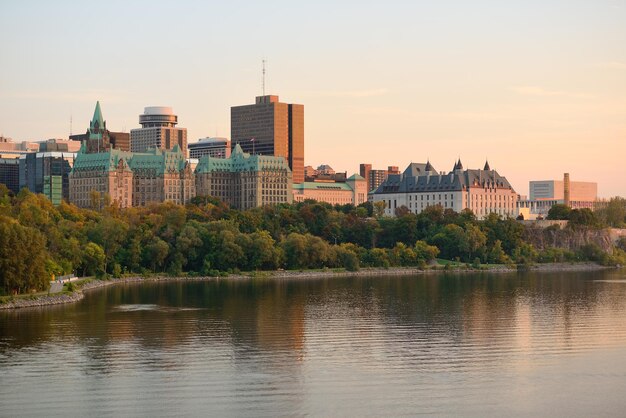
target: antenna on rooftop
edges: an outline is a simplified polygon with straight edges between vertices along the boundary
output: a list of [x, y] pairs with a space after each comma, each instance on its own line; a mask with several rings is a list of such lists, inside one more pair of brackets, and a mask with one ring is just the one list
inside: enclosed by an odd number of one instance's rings
[[265, 76], [266, 72], [265, 65], [266, 61], [264, 58], [262, 61], [262, 92], [264, 97], [265, 95]]

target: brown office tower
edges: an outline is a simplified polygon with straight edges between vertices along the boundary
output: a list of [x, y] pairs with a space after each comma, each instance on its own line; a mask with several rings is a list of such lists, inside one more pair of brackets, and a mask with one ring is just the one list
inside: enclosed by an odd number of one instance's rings
[[231, 147], [235, 147], [238, 143], [245, 152], [253, 154], [284, 157], [287, 161], [292, 172], [293, 183], [304, 183], [304, 105], [280, 103], [278, 96], [268, 95], [256, 97], [256, 104], [231, 107]]

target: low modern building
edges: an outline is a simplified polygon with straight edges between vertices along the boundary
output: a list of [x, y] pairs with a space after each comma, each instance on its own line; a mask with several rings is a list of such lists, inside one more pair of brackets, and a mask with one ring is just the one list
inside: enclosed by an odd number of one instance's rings
[[15, 142], [10, 138], [0, 136], [0, 158], [18, 158], [20, 155], [39, 151], [39, 144], [35, 142]]
[[364, 178], [359, 175], [355, 174], [343, 181], [309, 181], [293, 185], [293, 201], [300, 202], [306, 200], [315, 200], [321, 202], [325, 202], [333, 205], [337, 204], [341, 205], [350, 204], [357, 206], [367, 201], [367, 184]]
[[495, 213], [502, 216], [516, 216], [517, 195], [507, 179], [494, 170], [486, 163], [483, 169], [464, 169], [460, 159], [448, 174], [439, 174], [430, 163], [411, 163], [402, 174], [390, 174], [384, 182], [374, 191], [370, 193], [371, 201], [376, 202], [383, 202], [385, 206], [384, 214], [388, 216], [395, 216], [398, 208], [404, 207], [410, 212], [418, 214], [429, 206], [439, 205], [444, 209], [451, 209], [458, 212], [468, 208], [481, 220], [491, 213]]
[[19, 192], [19, 158], [0, 158], [0, 184], [4, 184], [11, 191], [16, 194]]
[[110, 203], [115, 203], [120, 207], [143, 206], [153, 203], [169, 201], [179, 204], [185, 204], [195, 196], [195, 177], [191, 166], [177, 145], [172, 151], [152, 149], [145, 153], [131, 153], [113, 149], [102, 153], [87, 153], [84, 147], [78, 154], [70, 178], [70, 202], [80, 207], [98, 207]]
[[208, 137], [200, 139], [198, 142], [188, 144], [189, 156], [191, 158], [199, 158], [205, 155], [217, 158], [229, 158], [231, 154], [231, 143], [227, 138], [217, 137]]
[[337, 172], [330, 166], [326, 164], [322, 164], [315, 169], [311, 166], [305, 166], [305, 182], [318, 182], [322, 181], [331, 182], [345, 182], [347, 178], [347, 172]]
[[243, 210], [261, 206], [292, 202], [292, 174], [286, 159], [282, 157], [271, 156], [245, 153], [237, 143], [230, 158], [217, 158], [206, 155], [200, 158], [195, 172], [196, 178], [196, 191], [198, 196], [211, 196], [216, 197], [228, 204], [233, 208]]
[[77, 153], [52, 151], [54, 152], [40, 152], [24, 154], [19, 157], [19, 188], [27, 187], [31, 192], [44, 194], [47, 197], [55, 204], [60, 204], [62, 200], [69, 200], [69, 176], [75, 161]]
[[529, 181], [529, 199], [520, 199], [518, 203], [518, 211], [528, 220], [540, 218], [545, 218], [554, 204], [564, 204], [573, 209], [580, 209], [587, 208], [594, 211], [599, 204], [597, 194], [597, 183], [593, 182], [570, 181], [569, 173], [564, 173], [563, 180], [555, 180]]
[[139, 123], [143, 126], [140, 128], [132, 129], [130, 133], [130, 148], [132, 152], [146, 152], [148, 149], [155, 148], [163, 150], [171, 150], [177, 145], [186, 155], [187, 149], [187, 132], [186, 128], [175, 127], [178, 123], [178, 117], [173, 111], [171, 107], [159, 106], [152, 106], [150, 107], [145, 107], [143, 114], [139, 116]]

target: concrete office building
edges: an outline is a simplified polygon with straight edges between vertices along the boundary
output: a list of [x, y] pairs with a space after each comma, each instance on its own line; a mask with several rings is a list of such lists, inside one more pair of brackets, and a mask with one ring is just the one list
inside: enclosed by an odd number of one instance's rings
[[374, 202], [382, 201], [385, 205], [384, 215], [395, 216], [398, 208], [404, 207], [412, 213], [419, 213], [429, 206], [439, 205], [444, 209], [450, 209], [459, 212], [465, 209], [471, 209], [478, 219], [483, 219], [492, 212], [502, 216], [516, 216], [517, 195], [508, 181], [486, 163], [483, 169], [464, 169], [460, 159], [448, 174], [439, 174], [429, 162], [425, 164], [411, 163], [402, 174], [390, 174], [386, 180], [374, 191], [369, 194]]
[[304, 106], [299, 104], [289, 104], [279, 102], [279, 97], [274, 95], [257, 96], [255, 104], [231, 107], [231, 148], [239, 144], [244, 152], [268, 156], [285, 157], [292, 172], [294, 184], [304, 182]]
[[19, 192], [19, 158], [0, 158], [0, 184], [4, 184], [7, 188], [15, 194]]
[[231, 142], [227, 138], [215, 137], [201, 138], [198, 142], [188, 144], [189, 156], [191, 158], [199, 158], [205, 155], [217, 158], [229, 158], [231, 154]]
[[73, 166], [77, 154], [69, 152], [55, 152], [41, 152], [24, 154], [19, 157], [19, 188], [27, 187], [31, 192], [43, 194], [51, 200], [53, 204], [59, 205], [62, 200], [69, 200], [69, 175]]
[[171, 107], [155, 106], [150, 107], [145, 107], [143, 114], [139, 116], [139, 123], [143, 126], [140, 128], [132, 129], [130, 133], [130, 150], [133, 152], [145, 152], [151, 148], [157, 148], [163, 150], [171, 150], [177, 145], [185, 155], [187, 151], [187, 132], [186, 128], [177, 128], [178, 120]]
[[196, 190], [198, 196], [211, 196], [216, 197], [225, 202], [232, 208], [243, 210], [261, 206], [292, 202], [292, 176], [291, 171], [284, 157], [278, 157], [263, 155], [252, 155], [243, 151], [240, 145], [236, 144], [230, 157], [225, 159], [212, 157], [207, 155], [201, 157], [195, 171], [196, 179]]
[[341, 205], [350, 204], [357, 206], [367, 201], [367, 184], [364, 178], [359, 175], [355, 174], [342, 181], [309, 181], [298, 184], [294, 184], [293, 189], [294, 201], [299, 202], [306, 200], [315, 200], [319, 202], [325, 202], [333, 205], [337, 204]]
[[593, 210], [599, 205], [597, 194], [597, 183], [591, 182], [570, 181], [569, 173], [564, 173], [563, 180], [555, 180], [529, 181], [529, 198], [519, 200], [518, 205], [518, 211], [527, 220], [531, 220], [539, 218], [545, 218], [553, 205], [558, 204], [564, 204], [573, 209], [580, 209], [587, 208]]
[[96, 104], [93, 116], [88, 129], [85, 134], [70, 135], [70, 141], [78, 141], [78, 145], [69, 144], [69, 148], [76, 148], [75, 153], [80, 146], [80, 143], [85, 143], [87, 152], [91, 153], [104, 152], [113, 149], [118, 149], [124, 151], [130, 151], [130, 134], [123, 132], [113, 132], [108, 130], [106, 126], [106, 122], [103, 118], [99, 101]]

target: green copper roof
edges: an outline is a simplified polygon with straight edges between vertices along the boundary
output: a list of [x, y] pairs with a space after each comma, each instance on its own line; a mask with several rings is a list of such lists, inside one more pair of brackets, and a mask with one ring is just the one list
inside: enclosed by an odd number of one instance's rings
[[129, 171], [128, 160], [132, 154], [131, 153], [113, 149], [107, 152], [97, 153], [86, 153], [85, 147], [83, 143], [76, 157], [72, 168], [72, 172], [81, 171], [94, 171], [107, 172], [116, 170], [118, 164], [121, 159], [125, 160], [124, 169], [125, 171]]
[[89, 135], [89, 139], [101, 139], [105, 128], [105, 123], [103, 119], [99, 101], [97, 101], [92, 120], [90, 124]]
[[348, 180], [366, 180], [363, 177], [355, 173], [356, 174], [354, 174], [347, 179]]
[[115, 149], [106, 152], [96, 153], [86, 153], [83, 145], [76, 157], [72, 171], [102, 171], [100, 172], [114, 171], [117, 167], [120, 160], [123, 159], [125, 163], [125, 170], [137, 171], [142, 170], [154, 170], [157, 176], [162, 175], [168, 172], [178, 172], [184, 169], [186, 165], [186, 160], [184, 154], [177, 148], [171, 151], [163, 151], [159, 149], [151, 149], [144, 153], [136, 153], [126, 152]]
[[129, 163], [130, 166], [133, 171], [141, 169], [154, 169], [158, 173], [163, 174], [167, 172], [178, 172], [185, 168], [186, 160], [184, 155], [180, 150], [177, 144], [172, 151], [163, 151], [159, 149], [150, 149], [144, 153], [133, 153]]
[[252, 155], [243, 151], [239, 144], [236, 144], [229, 158], [218, 158], [207, 156], [202, 156], [196, 168], [196, 173], [208, 173], [216, 171], [243, 172], [241, 171], [278, 171], [283, 170], [290, 171], [289, 167], [286, 161], [283, 157]]

